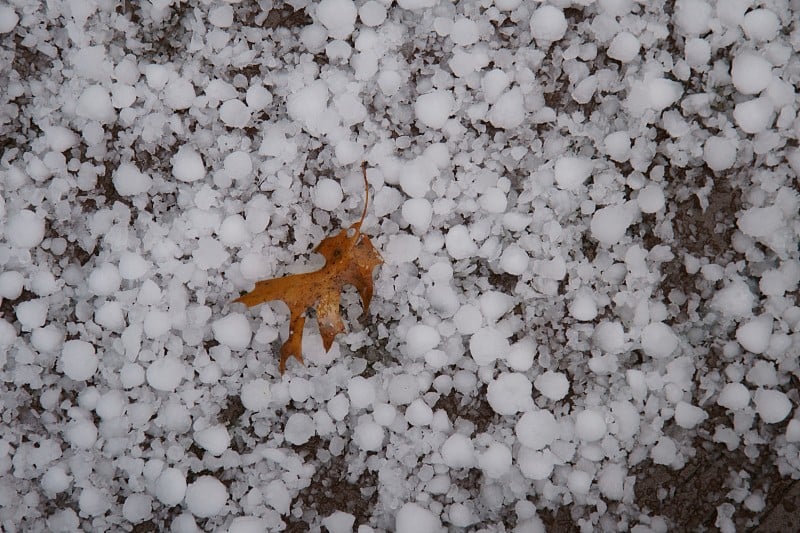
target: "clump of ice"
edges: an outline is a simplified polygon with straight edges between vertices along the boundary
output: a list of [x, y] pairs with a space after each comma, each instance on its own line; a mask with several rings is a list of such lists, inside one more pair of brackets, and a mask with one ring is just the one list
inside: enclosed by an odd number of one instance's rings
[[607, 427], [604, 415], [600, 412], [594, 409], [586, 409], [575, 414], [575, 431], [578, 438], [586, 442], [593, 442], [601, 439], [606, 435]]
[[435, 129], [441, 129], [447, 120], [455, 110], [455, 99], [450, 91], [442, 90], [434, 90], [434, 91], [418, 96], [414, 104], [414, 110], [416, 118], [427, 127]]
[[[397, 533], [438, 533], [441, 528], [441, 520], [429, 510], [414, 502], [410, 502], [405, 504], [396, 512], [394, 530]], [[411, 3], [412, 0], [399, 0], [400, 5]]]
[[676, 349], [678, 345], [678, 338], [669, 326], [661, 322], [652, 322], [643, 329], [641, 335], [641, 340], [642, 348], [646, 355], [656, 358], [665, 358], [671, 355]]
[[520, 418], [515, 427], [515, 432], [518, 439], [521, 444], [534, 450], [539, 450], [548, 446], [559, 436], [559, 427], [558, 423], [553, 415], [550, 411], [537, 409], [524, 413]]
[[532, 389], [531, 383], [525, 374], [513, 372], [514, 373], [503, 372], [496, 379], [489, 383], [487, 390], [487, 399], [489, 404], [495, 412], [501, 415], [512, 415], [518, 412], [529, 410], [533, 404], [531, 393]]
[[740, 93], [750, 95], [759, 93], [768, 87], [772, 79], [772, 65], [765, 59], [761, 56], [752, 52], [741, 52], [735, 56], [732, 62], [731, 73], [731, 78], [734, 86]]
[[224, 484], [215, 477], [207, 475], [199, 477], [187, 487], [185, 497], [186, 504], [188, 509], [193, 515], [203, 518], [212, 517], [221, 513], [228, 499], [228, 492]]
[[346, 39], [354, 31], [357, 14], [357, 10], [355, 4], [350, 0], [321, 0], [316, 7], [316, 15], [319, 21], [328, 31], [330, 37], [334, 39]]
[[559, 188], [569, 190], [573, 190], [580, 186], [591, 174], [593, 169], [593, 165], [590, 159], [572, 156], [560, 157], [556, 162], [554, 169], [556, 182]]
[[792, 403], [785, 393], [777, 390], [765, 389], [758, 389], [755, 394], [754, 402], [755, 400], [756, 411], [763, 421], [770, 423], [779, 423], [785, 419], [791, 411], [792, 407]]
[[77, 381], [82, 381], [90, 379], [96, 373], [99, 363], [99, 359], [93, 345], [85, 341], [79, 340], [69, 340], [64, 343], [61, 353], [61, 366], [65, 374], [70, 378]]
[[180, 147], [172, 159], [172, 172], [174, 177], [181, 181], [188, 182], [193, 182], [201, 179], [205, 177], [206, 170], [201, 155], [193, 148], [185, 145]]
[[27, 249], [33, 248], [39, 245], [42, 241], [45, 235], [45, 220], [32, 211], [23, 209], [10, 216], [7, 222], [5, 233], [10, 244], [17, 247]]
[[566, 18], [562, 10], [556, 7], [549, 5], [545, 5], [537, 8], [533, 13], [530, 20], [531, 32], [534, 38], [543, 42], [550, 42], [557, 41], [563, 38], [566, 32], [568, 26]]

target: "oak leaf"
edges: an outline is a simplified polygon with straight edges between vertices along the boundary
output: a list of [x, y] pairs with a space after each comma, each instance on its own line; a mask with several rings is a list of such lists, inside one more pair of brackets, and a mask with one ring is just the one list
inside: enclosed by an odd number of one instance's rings
[[250, 307], [272, 300], [283, 300], [290, 308], [290, 323], [289, 336], [281, 347], [279, 368], [282, 375], [287, 361], [292, 356], [302, 363], [302, 336], [307, 311], [314, 307], [325, 352], [329, 351], [336, 335], [345, 331], [340, 312], [340, 296], [345, 285], [352, 285], [357, 289], [365, 312], [369, 307], [373, 292], [372, 270], [384, 261], [367, 236], [360, 232], [366, 213], [369, 195], [365, 163], [362, 168], [366, 192], [365, 206], [360, 220], [349, 228], [324, 239], [314, 250], [325, 258], [325, 264], [320, 270], [256, 282], [255, 289], [234, 300]]

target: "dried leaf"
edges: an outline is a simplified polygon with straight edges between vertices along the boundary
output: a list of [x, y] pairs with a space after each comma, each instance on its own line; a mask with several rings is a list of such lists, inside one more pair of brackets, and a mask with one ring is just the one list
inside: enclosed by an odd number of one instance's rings
[[360, 220], [349, 228], [321, 241], [314, 251], [324, 256], [326, 264], [317, 271], [257, 282], [255, 289], [235, 300], [251, 307], [271, 300], [283, 300], [290, 308], [290, 325], [289, 336], [281, 348], [280, 373], [284, 373], [286, 361], [292, 356], [302, 363], [302, 337], [307, 309], [316, 308], [316, 315], [325, 351], [329, 350], [336, 335], [345, 331], [340, 312], [340, 297], [344, 285], [354, 285], [360, 296], [364, 310], [368, 310], [373, 292], [373, 269], [384, 261], [367, 236], [359, 232], [366, 213], [369, 197], [365, 163], [362, 167], [366, 192], [364, 211]]

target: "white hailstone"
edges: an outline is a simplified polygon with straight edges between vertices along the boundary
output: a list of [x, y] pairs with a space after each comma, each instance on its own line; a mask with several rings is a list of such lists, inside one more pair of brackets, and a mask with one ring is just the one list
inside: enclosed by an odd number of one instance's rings
[[640, 51], [640, 41], [636, 36], [627, 31], [623, 31], [615, 36], [610, 43], [607, 54], [611, 58], [624, 63], [630, 62], [638, 56]]
[[737, 124], [745, 133], [752, 134], [760, 133], [767, 129], [773, 121], [774, 117], [774, 111], [773, 106], [769, 99], [763, 96], [742, 102], [736, 104], [733, 111], [733, 116]]
[[498, 291], [488, 291], [479, 296], [479, 302], [482, 314], [490, 323], [494, 323], [513, 308], [514, 304], [514, 298], [508, 294]]
[[544, 452], [532, 450], [526, 447], [522, 447], [518, 452], [517, 457], [517, 461], [520, 471], [524, 477], [535, 481], [547, 479], [552, 474], [554, 467], [556, 458], [550, 451], [544, 451]]
[[111, 96], [108, 90], [104, 87], [100, 85], [91, 85], [84, 90], [78, 100], [75, 109], [77, 115], [87, 119], [97, 121], [101, 123], [109, 123], [114, 121], [116, 117], [116, 112], [112, 103]]
[[273, 100], [273, 96], [267, 88], [260, 84], [256, 84], [249, 87], [246, 92], [245, 101], [248, 107], [253, 111], [261, 111], [271, 104]]
[[455, 433], [446, 439], [441, 448], [441, 453], [444, 464], [451, 468], [472, 468], [475, 464], [475, 454], [472, 440], [468, 437], [459, 433]]
[[404, 417], [408, 423], [413, 426], [429, 426], [433, 420], [433, 412], [430, 406], [421, 398], [417, 398], [410, 403], [406, 409]]
[[421, 198], [425, 196], [430, 189], [432, 181], [438, 175], [438, 170], [431, 160], [426, 157], [420, 157], [412, 160], [401, 166], [400, 173], [398, 179], [401, 189], [409, 196], [413, 198]]
[[709, 29], [709, 24], [712, 14], [712, 7], [704, 0], [677, 0], [675, 7], [674, 19], [678, 28], [686, 34], [692, 36], [703, 34]]
[[343, 199], [343, 192], [339, 183], [335, 180], [327, 178], [319, 179], [314, 188], [313, 200], [315, 207], [327, 211], [333, 211], [339, 207]]
[[590, 321], [595, 319], [598, 313], [598, 309], [597, 304], [593, 295], [587, 291], [578, 293], [568, 307], [570, 315], [578, 321]]
[[4, 34], [12, 32], [19, 21], [19, 17], [13, 7], [6, 5], [0, 6], [0, 34]]
[[375, 0], [368, 0], [358, 9], [359, 17], [365, 26], [376, 27], [382, 24], [386, 19], [387, 13], [386, 6]]
[[80, 449], [88, 450], [92, 448], [96, 442], [98, 436], [98, 432], [96, 427], [91, 420], [85, 419], [80, 419], [72, 422], [68, 425], [65, 437], [71, 446]]
[[141, 365], [134, 363], [125, 363], [120, 370], [120, 381], [125, 389], [131, 389], [142, 385], [145, 381], [145, 372]]
[[[440, 519], [433, 513], [429, 510], [414, 502], [406, 503], [395, 513], [395, 518], [394, 533], [439, 533], [442, 527]], [[428, 0], [398, 0], [398, 4], [402, 7], [419, 3], [428, 2]], [[415, 9], [408, 6], [407, 9]]]
[[416, 118], [423, 124], [428, 127], [434, 129], [441, 129], [455, 110], [455, 100], [451, 91], [443, 90], [434, 90], [434, 91], [418, 96], [414, 104], [414, 110]]
[[432, 214], [433, 210], [430, 202], [424, 198], [411, 198], [403, 203], [401, 211], [402, 216], [405, 221], [412, 226], [415, 231], [420, 234], [427, 232], [432, 220]]
[[697, 37], [693, 37], [686, 40], [684, 47], [685, 61], [692, 67], [700, 67], [708, 64], [711, 56], [711, 46], [707, 39]]
[[478, 455], [478, 465], [485, 475], [491, 478], [496, 479], [501, 477], [507, 473], [511, 466], [512, 462], [512, 456], [511, 451], [506, 445], [499, 442], [492, 442], [485, 451]]
[[746, 234], [753, 237], [767, 237], [776, 233], [784, 226], [784, 219], [782, 210], [776, 206], [762, 207], [764, 208], [756, 207], [750, 208], [744, 211], [737, 222], [737, 226]]
[[592, 481], [592, 475], [582, 470], [573, 470], [568, 474], [567, 481], [567, 487], [572, 493], [583, 495], [588, 493], [590, 489]]
[[517, 276], [524, 274], [528, 270], [530, 259], [526, 251], [517, 244], [511, 244], [504, 249], [500, 259], [500, 268], [506, 273]]
[[670, 437], [663, 436], [658, 441], [654, 447], [650, 451], [650, 456], [655, 464], [664, 465], [670, 465], [675, 461], [678, 451], [675, 443]]
[[552, 444], [559, 435], [559, 425], [552, 413], [546, 410], [535, 409], [527, 412], [522, 415], [515, 426], [515, 433], [520, 443], [529, 448], [535, 450], [540, 450]]
[[751, 397], [750, 392], [744, 384], [738, 383], [727, 383], [720, 392], [717, 400], [717, 404], [730, 410], [739, 411], [743, 410], [749, 405]]
[[412, 262], [418, 259], [422, 250], [422, 243], [416, 235], [399, 234], [391, 236], [382, 254], [387, 264], [394, 265], [399, 265]]
[[180, 110], [189, 109], [194, 103], [196, 98], [196, 94], [194, 86], [191, 81], [185, 78], [180, 77], [168, 82], [164, 89], [163, 99], [167, 106], [174, 110]]
[[330, 37], [334, 39], [347, 39], [354, 30], [357, 13], [357, 9], [352, 0], [321, 0], [317, 5], [316, 12], [316, 16], [319, 21], [328, 31]]
[[146, 82], [151, 89], [160, 90], [164, 88], [170, 77], [170, 69], [163, 65], [155, 64], [150, 64], [146, 66], [145, 71]]
[[234, 151], [226, 156], [224, 160], [223, 167], [226, 173], [234, 180], [242, 180], [251, 175], [253, 168], [252, 160], [249, 153], [241, 151]]
[[755, 297], [746, 283], [740, 279], [736, 279], [724, 288], [719, 290], [712, 298], [711, 307], [725, 316], [730, 317], [743, 317], [749, 315], [755, 303]]
[[143, 331], [146, 337], [153, 339], [159, 338], [167, 334], [172, 327], [172, 321], [168, 312], [155, 309], [151, 309], [145, 316], [143, 324]]
[[219, 269], [228, 259], [230, 255], [219, 241], [213, 238], [207, 237], [203, 237], [199, 239], [197, 248], [192, 253], [196, 266], [202, 270], [208, 270]]
[[406, 342], [406, 355], [414, 359], [420, 358], [430, 351], [438, 346], [442, 338], [436, 328], [423, 324], [417, 324], [409, 328], [405, 338]]
[[24, 285], [24, 277], [21, 273], [11, 270], [9, 270], [4, 272], [0, 273], [0, 298], [15, 300], [21, 295]]
[[127, 84], [116, 82], [111, 85], [111, 97], [113, 106], [117, 109], [123, 109], [131, 107], [136, 100], [137, 97], [136, 88]]
[[761, 354], [765, 352], [769, 346], [773, 327], [773, 320], [770, 316], [762, 315], [739, 326], [735, 335], [737, 342], [747, 351], [757, 354]]
[[787, 442], [794, 443], [800, 442], [800, 419], [794, 419], [790, 420], [787, 426], [785, 436]]
[[506, 212], [507, 200], [505, 193], [497, 187], [489, 187], [485, 192], [480, 195], [479, 200], [479, 205], [485, 212], [497, 214]]
[[537, 8], [530, 19], [531, 33], [534, 38], [540, 41], [547, 42], [557, 41], [563, 38], [566, 32], [568, 24], [565, 16], [562, 10], [550, 5], [545, 5]]
[[88, 380], [93, 376], [97, 369], [99, 364], [99, 359], [92, 344], [81, 340], [70, 340], [65, 342], [62, 348], [60, 360], [63, 371], [69, 378], [78, 381]]
[[240, 214], [234, 214], [227, 217], [222, 221], [218, 233], [221, 242], [227, 246], [240, 246], [249, 240], [251, 236], [246, 220]]
[[186, 504], [188, 509], [193, 515], [203, 518], [212, 517], [220, 514], [228, 499], [228, 492], [224, 484], [215, 477], [207, 475], [199, 477], [187, 487], [185, 497]]
[[127, 196], [135, 195], [147, 192], [152, 185], [152, 178], [148, 175], [143, 173], [134, 165], [130, 163], [122, 163], [113, 173], [112, 181], [116, 190], [120, 195]]
[[470, 337], [469, 346], [470, 354], [479, 366], [491, 365], [498, 358], [503, 359], [508, 352], [510, 348], [509, 342], [505, 335], [497, 329], [492, 327], [482, 327]]
[[[351, 514], [340, 511], [337, 511], [320, 521], [328, 533], [352, 533], [353, 526], [355, 522], [355, 517]], [[266, 528], [262, 528], [257, 531], [266, 531]], [[251, 533], [256, 533], [255, 529]], [[234, 533], [229, 530], [229, 533]]]
[[707, 139], [704, 145], [703, 158], [707, 165], [714, 171], [721, 171], [732, 167], [736, 161], [737, 153], [737, 148], [735, 144], [732, 140], [717, 136], [712, 136]]
[[767, 42], [773, 40], [779, 31], [781, 23], [779, 18], [773, 11], [763, 8], [752, 10], [745, 14], [742, 23], [745, 35], [749, 40]]
[[554, 169], [556, 184], [560, 189], [575, 190], [592, 174], [593, 166], [592, 160], [587, 158], [570, 156], [566, 156], [558, 159], [555, 164]]
[[624, 347], [625, 339], [624, 329], [619, 322], [615, 322], [603, 321], [596, 326], [593, 333], [592, 339], [595, 345], [600, 348], [603, 352], [613, 354], [621, 353]]
[[175, 468], [166, 468], [161, 472], [156, 481], [155, 486], [155, 496], [163, 504], [171, 507], [177, 505], [183, 500], [186, 493], [187, 485], [185, 477], [181, 471]]
[[501, 415], [513, 415], [518, 412], [530, 410], [533, 406], [532, 391], [532, 385], [528, 378], [522, 373], [513, 373], [503, 372], [496, 379], [489, 383], [487, 390], [487, 400], [489, 404], [495, 412]]
[[376, 396], [375, 387], [371, 381], [361, 376], [356, 376], [351, 378], [348, 384], [347, 392], [350, 399], [350, 404], [356, 408], [366, 408], [370, 406], [375, 402]]
[[624, 496], [624, 483], [627, 473], [626, 466], [614, 463], [607, 463], [602, 469], [598, 475], [597, 480], [597, 485], [601, 495], [610, 500], [617, 501], [622, 500]]
[[128, 496], [125, 500], [122, 510], [123, 518], [132, 523], [137, 524], [148, 520], [152, 514], [152, 498], [148, 495], [135, 493]]
[[231, 438], [225, 426], [217, 424], [195, 432], [194, 437], [195, 442], [203, 449], [207, 451], [214, 456], [221, 456], [230, 446]]
[[471, 304], [465, 304], [460, 307], [453, 317], [454, 324], [459, 332], [464, 335], [470, 335], [478, 331], [483, 323], [483, 317], [479, 308]]
[[41, 484], [45, 492], [51, 497], [66, 490], [69, 487], [72, 477], [67, 474], [63, 467], [57, 465], [49, 467], [42, 477]]
[[[639, 431], [641, 425], [641, 421], [638, 409], [629, 401], [616, 401], [610, 403], [611, 409], [611, 413], [616, 422], [616, 437], [621, 441], [631, 441]], [[633, 392], [640, 390], [639, 384], [630, 379], [627, 381]], [[642, 386], [646, 389], [646, 383], [641, 383]], [[642, 382], [644, 378], [642, 374]]]
[[757, 94], [766, 89], [772, 79], [772, 65], [765, 59], [761, 56], [753, 52], [746, 51], [738, 54], [732, 61], [731, 74], [731, 79], [734, 86], [739, 93], [750, 95]]
[[240, 396], [243, 406], [247, 409], [257, 412], [262, 411], [267, 408], [272, 398], [270, 383], [266, 380], [261, 378], [257, 378], [242, 385]]
[[224, 102], [220, 107], [220, 119], [224, 122], [226, 126], [233, 128], [244, 128], [249, 122], [251, 118], [251, 112], [245, 103], [238, 99], [231, 99]]
[[116, 265], [109, 263], [103, 263], [94, 268], [88, 277], [87, 284], [91, 292], [96, 295], [107, 296], [116, 293], [119, 289], [121, 284], [122, 278]]
[[100, 516], [106, 513], [111, 506], [108, 494], [92, 486], [86, 486], [81, 491], [78, 504], [81, 514], [93, 517]]
[[687, 429], [692, 429], [708, 418], [708, 414], [701, 408], [690, 404], [684, 401], [680, 401], [676, 406], [674, 416], [676, 423], [681, 427]]
[[220, 28], [229, 28], [233, 23], [233, 18], [234, 12], [232, 6], [228, 5], [221, 5], [213, 8], [209, 11], [208, 20], [213, 25]]
[[29, 249], [38, 246], [44, 238], [45, 232], [45, 220], [29, 210], [23, 209], [8, 218], [6, 225], [5, 235], [11, 245], [20, 248]]
[[[227, 530], [227, 533], [261, 533], [269, 530], [265, 519], [254, 516], [240, 516], [233, 519]], [[340, 533], [341, 530], [335, 529], [330, 529], [335, 526], [330, 526], [329, 529], [331, 533]], [[326, 525], [325, 519], [322, 525]]]
[[62, 126], [50, 126], [44, 128], [44, 134], [45, 140], [51, 150], [58, 152], [63, 152], [79, 144], [80, 142], [80, 137], [70, 129]]
[[612, 205], [596, 210], [593, 215], [590, 224], [590, 229], [593, 237], [603, 245], [610, 246], [619, 242], [624, 236], [628, 228], [633, 221], [635, 211], [627, 204], [623, 205]]
[[631, 151], [631, 141], [629, 133], [626, 131], [619, 131], [608, 134], [604, 139], [604, 147], [607, 155], [613, 160], [619, 162], [624, 162], [629, 159]]
[[454, 23], [450, 31], [450, 38], [456, 45], [463, 46], [468, 46], [477, 42], [480, 36], [478, 24], [469, 18], [459, 18]]
[[201, 179], [205, 177], [206, 171], [201, 155], [192, 147], [184, 145], [180, 147], [176, 153], [172, 158], [172, 173], [174, 177], [181, 181], [188, 182], [193, 182]]
[[567, 394], [569, 390], [569, 383], [567, 377], [563, 373], [548, 370], [536, 377], [534, 381], [534, 386], [542, 395], [551, 400], [558, 401], [564, 398]]
[[146, 371], [146, 376], [148, 384], [155, 390], [167, 392], [172, 392], [179, 386], [185, 375], [185, 369], [182, 361], [173, 356], [167, 356], [151, 362]]
[[515, 128], [521, 125], [525, 119], [524, 98], [520, 87], [514, 87], [501, 95], [492, 105], [488, 113], [488, 120], [495, 128], [510, 129]]
[[415, 377], [409, 374], [398, 374], [392, 378], [389, 384], [388, 394], [390, 402], [395, 405], [405, 405], [409, 404], [418, 397], [419, 390], [417, 381]]
[[757, 414], [767, 423], [778, 423], [784, 420], [788, 415], [792, 408], [792, 403], [785, 393], [777, 390], [763, 389], [760, 388], [756, 391], [754, 400]]
[[578, 413], [575, 417], [575, 431], [578, 438], [583, 441], [588, 442], [594, 442], [603, 438], [607, 433], [607, 427], [604, 415], [600, 412], [594, 409], [587, 409]]
[[289, 417], [284, 429], [284, 436], [285, 440], [294, 445], [300, 445], [308, 442], [315, 432], [315, 423], [311, 417], [303, 413], [294, 413]]
[[[31, 345], [42, 354], [50, 353], [55, 353], [60, 347], [64, 339], [64, 334], [58, 327], [49, 324], [48, 326], [36, 329], [32, 332], [31, 339]], [[0, 339], [0, 346], [2, 342]]]
[[644, 213], [656, 213], [665, 207], [665, 196], [662, 188], [659, 184], [651, 183], [639, 191], [637, 199], [637, 203], [640, 209]]
[[495, 103], [508, 87], [511, 80], [508, 74], [501, 69], [494, 69], [485, 73], [481, 81], [481, 88], [484, 94], [484, 99], [487, 103], [491, 104]]
[[463, 225], [457, 225], [450, 228], [445, 238], [445, 246], [449, 254], [453, 259], [458, 260], [465, 259], [473, 256], [478, 252], [478, 248], [471, 235], [468, 228]]
[[122, 254], [119, 260], [119, 273], [122, 279], [129, 280], [139, 279], [146, 274], [148, 266], [147, 261], [137, 253], [127, 251]]
[[678, 347], [678, 338], [669, 326], [661, 322], [652, 322], [643, 328], [641, 335], [641, 343], [643, 351], [650, 357], [657, 358], [665, 358], [671, 355]]
[[357, 142], [345, 139], [344, 139], [335, 144], [335, 154], [338, 164], [342, 166], [348, 166], [362, 159], [363, 153], [362, 146]]
[[15, 314], [22, 327], [22, 331], [30, 331], [43, 326], [47, 318], [48, 310], [48, 304], [46, 299], [34, 299], [22, 302], [16, 305], [15, 310]]

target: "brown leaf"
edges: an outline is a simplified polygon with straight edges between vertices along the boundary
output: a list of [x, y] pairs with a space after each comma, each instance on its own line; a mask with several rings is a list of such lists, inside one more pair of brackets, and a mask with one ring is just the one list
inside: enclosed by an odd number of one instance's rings
[[292, 356], [302, 363], [302, 337], [307, 309], [316, 308], [316, 315], [325, 351], [329, 350], [336, 335], [345, 331], [340, 312], [340, 296], [344, 285], [356, 286], [365, 312], [369, 307], [373, 292], [372, 272], [375, 267], [384, 261], [367, 236], [360, 232], [366, 211], [369, 198], [368, 186], [366, 178], [366, 164], [362, 164], [366, 193], [364, 211], [360, 220], [349, 228], [321, 241], [314, 251], [324, 256], [326, 263], [320, 270], [257, 282], [254, 290], [236, 299], [249, 307], [273, 300], [283, 300], [290, 308], [290, 326], [289, 335], [282, 347], [279, 368], [282, 375], [287, 359]]

